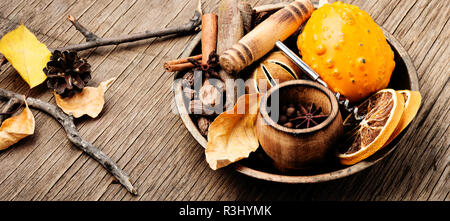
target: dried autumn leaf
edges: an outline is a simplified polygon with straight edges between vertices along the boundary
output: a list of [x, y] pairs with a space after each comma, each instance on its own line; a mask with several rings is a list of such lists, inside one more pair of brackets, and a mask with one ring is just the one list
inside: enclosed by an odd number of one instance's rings
[[35, 123], [34, 117], [31, 111], [26, 103], [26, 106], [22, 112], [18, 115], [9, 118], [5, 120], [2, 124], [0, 128], [0, 150], [3, 150], [18, 142], [20, 140], [34, 133]]
[[62, 97], [54, 92], [56, 103], [66, 114], [72, 114], [76, 119], [86, 114], [87, 115], [93, 118], [96, 118], [102, 110], [104, 105], [104, 94], [107, 89], [116, 78], [113, 78], [106, 81], [100, 83], [99, 87], [84, 87], [81, 93], [77, 93], [71, 97], [62, 98]]
[[248, 157], [250, 153], [256, 151], [259, 145], [255, 130], [255, 125], [257, 114], [259, 110], [260, 95], [256, 93], [257, 94], [245, 94], [239, 98], [233, 110], [230, 110], [219, 115], [209, 127], [207, 147], [205, 151], [206, 159], [212, 169], [216, 170], [237, 161]]
[[39, 42], [35, 35], [31, 33], [22, 23], [19, 27], [3, 36], [0, 42], [0, 51], [18, 72], [21, 76], [29, 85], [31, 89], [45, 81], [46, 76], [43, 70], [47, 63], [50, 59], [51, 53], [44, 43]]

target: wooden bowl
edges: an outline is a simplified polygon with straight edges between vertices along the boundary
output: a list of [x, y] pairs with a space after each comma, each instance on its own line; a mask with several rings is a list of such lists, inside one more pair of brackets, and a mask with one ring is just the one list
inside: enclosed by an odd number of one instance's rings
[[[334, 95], [330, 90], [319, 84], [308, 80], [292, 80], [277, 85], [269, 90], [261, 99], [260, 108], [256, 124], [256, 134], [263, 150], [273, 161], [274, 166], [282, 172], [286, 172], [298, 169], [313, 168], [318, 166], [330, 160], [335, 152], [335, 148], [338, 140], [343, 134], [343, 125], [338, 103]], [[318, 108], [321, 108], [323, 113], [329, 115], [324, 121], [317, 125], [304, 129], [288, 128], [277, 123], [280, 113], [280, 107], [292, 104], [296, 105], [301, 104], [313, 104]]]
[[[397, 146], [398, 142], [402, 139], [406, 139], [403, 136], [409, 128], [408, 127], [393, 141], [386, 147], [378, 151], [370, 157], [358, 163], [351, 166], [343, 166], [336, 162], [330, 162], [330, 164], [308, 171], [304, 171], [292, 174], [284, 174], [274, 168], [270, 158], [260, 148], [254, 153], [252, 153], [248, 159], [243, 160], [231, 165], [240, 173], [256, 178], [270, 181], [286, 183], [315, 183], [338, 179], [357, 173], [375, 164], [389, 155]], [[398, 90], [403, 89], [414, 90], [419, 91], [419, 83], [417, 73], [410, 57], [398, 41], [389, 33], [383, 29], [384, 34], [394, 53], [394, 57], [396, 64], [388, 87]], [[201, 135], [196, 126], [187, 112], [183, 97], [182, 86], [180, 81], [175, 81], [174, 88], [175, 100], [180, 116], [186, 127], [199, 144], [205, 148], [207, 143], [206, 138]], [[199, 32], [186, 47], [180, 57], [185, 57], [200, 53], [200, 41], [201, 36]], [[185, 72], [177, 72], [174, 77], [174, 80], [182, 77]]]

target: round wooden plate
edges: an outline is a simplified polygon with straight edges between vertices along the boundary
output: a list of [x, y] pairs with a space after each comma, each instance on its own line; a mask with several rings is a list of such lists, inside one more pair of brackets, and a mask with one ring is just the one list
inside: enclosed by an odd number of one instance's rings
[[[330, 164], [312, 171], [303, 171], [292, 174], [283, 174], [275, 169], [271, 164], [270, 160], [260, 148], [257, 152], [251, 154], [249, 158], [232, 164], [238, 172], [256, 178], [270, 181], [286, 183], [315, 183], [338, 179], [357, 173], [373, 165], [388, 156], [396, 147], [398, 142], [402, 139], [408, 128], [406, 128], [391, 144], [376, 153], [370, 157], [352, 166], [343, 166], [336, 162], [330, 162]], [[403, 89], [414, 90], [419, 91], [419, 85], [417, 73], [410, 57], [398, 41], [389, 33], [383, 29], [386, 38], [394, 52], [396, 65], [394, 70], [388, 87], [398, 90]], [[181, 118], [187, 128], [194, 138], [198, 141], [200, 145], [206, 148], [207, 141], [200, 133], [187, 112], [183, 97], [182, 86], [180, 81], [175, 81], [174, 90], [176, 105]], [[187, 46], [180, 57], [187, 57], [194, 54], [193, 52], [199, 48], [201, 37], [199, 32]], [[176, 72], [174, 80], [182, 77], [185, 72]]]

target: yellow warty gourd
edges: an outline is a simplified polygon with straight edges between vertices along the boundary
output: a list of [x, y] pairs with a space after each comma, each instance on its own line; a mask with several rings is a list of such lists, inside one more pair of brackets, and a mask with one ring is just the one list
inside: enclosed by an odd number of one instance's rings
[[355, 6], [338, 2], [331, 4], [327, 4], [312, 13], [312, 15], [298, 39], [297, 45], [305, 63], [315, 70], [334, 92], [339, 92], [352, 102], [356, 102], [371, 95], [379, 90], [387, 87], [393, 70], [395, 66], [394, 58], [394, 54], [386, 40], [381, 29], [372, 19], [369, 14]]

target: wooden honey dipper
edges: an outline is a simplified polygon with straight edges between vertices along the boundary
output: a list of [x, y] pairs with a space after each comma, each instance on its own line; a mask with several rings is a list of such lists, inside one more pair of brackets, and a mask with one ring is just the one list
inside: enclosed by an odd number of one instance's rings
[[262, 57], [273, 49], [277, 40], [283, 41], [295, 32], [300, 26], [304, 22], [310, 17], [314, 9], [313, 3], [309, 0], [297, 0], [273, 14], [247, 34], [238, 42], [221, 54], [219, 60], [222, 69], [229, 73], [237, 73], [255, 61]]

